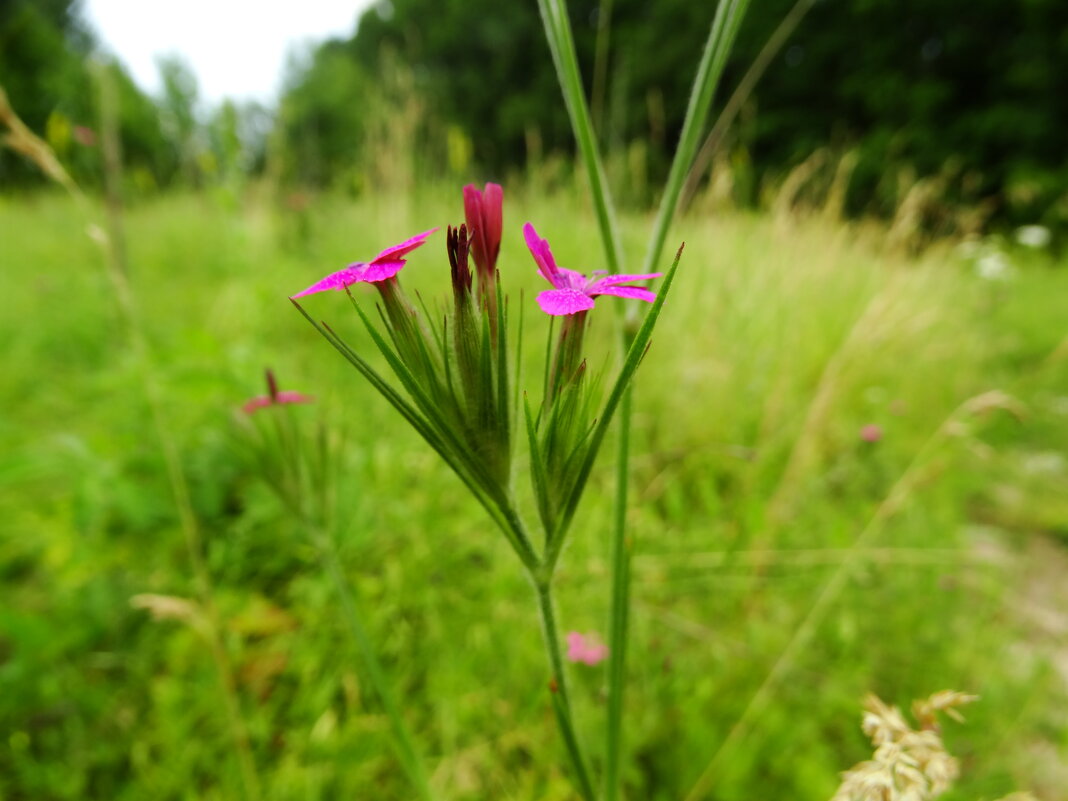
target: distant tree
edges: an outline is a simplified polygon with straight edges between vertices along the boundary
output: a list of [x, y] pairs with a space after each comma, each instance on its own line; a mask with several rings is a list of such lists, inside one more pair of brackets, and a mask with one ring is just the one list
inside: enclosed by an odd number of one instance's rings
[[305, 60], [291, 59], [286, 77], [278, 117], [283, 142], [281, 171], [284, 177], [301, 184], [325, 185], [332, 183], [338, 169], [360, 158], [373, 85], [362, 63], [351, 57], [347, 45], [332, 39], [305, 55]]
[[[856, 164], [848, 199], [851, 210], [890, 212], [899, 199], [894, 185], [898, 171], [908, 166], [917, 176], [943, 174], [962, 203], [988, 202], [1006, 219], [1034, 219], [1055, 205], [1068, 176], [1063, 133], [1068, 125], [1068, 4], [1062, 0], [978, 0], [963, 9], [957, 0], [827, 0], [817, 2], [754, 92], [728, 144], [765, 175], [785, 172], [820, 148], [855, 152]], [[317, 163], [313, 177], [330, 174], [335, 157], [349, 152], [340, 132], [359, 131], [358, 94], [382, 75], [384, 54], [392, 54], [409, 68], [431, 111], [461, 129], [474, 145], [474, 158], [494, 172], [525, 161], [528, 142], [539, 142], [545, 151], [574, 147], [535, 4], [477, 0], [381, 0], [363, 15], [353, 38], [329, 43], [309, 59], [305, 79], [292, 78], [286, 104], [304, 109], [301, 117], [318, 135], [290, 141], [306, 149], [300, 163]], [[612, 0], [605, 82], [598, 89], [604, 140], [622, 147], [635, 140], [649, 144], [649, 171], [662, 174], [682, 123], [690, 86], [715, 5], [684, 0]], [[727, 67], [720, 103], [796, 0], [763, 0], [752, 5]], [[591, 95], [601, 0], [571, 0], [568, 4], [580, 63]], [[350, 104], [346, 110], [326, 108], [333, 101]], [[330, 89], [315, 85], [333, 79]]]
[[[45, 134], [80, 181], [92, 183], [99, 175], [95, 130], [98, 126], [96, 90], [87, 65], [97, 43], [81, 17], [78, 0], [0, 0], [0, 84], [4, 84], [13, 107], [34, 131]], [[158, 109], [118, 65], [113, 65], [120, 108], [120, 127], [126, 164], [141, 185], [166, 185], [175, 170], [160, 127]], [[16, 155], [0, 149], [0, 182], [14, 186], [43, 181], [38, 172]]]
[[206, 145], [201, 139], [201, 126], [198, 118], [199, 88], [195, 73], [186, 60], [178, 54], [170, 54], [157, 58], [157, 66], [163, 90], [157, 101], [160, 111], [160, 118], [164, 133], [173, 151], [180, 174], [188, 185], [195, 186], [201, 183], [201, 165], [198, 160]]
[[[80, 21], [75, 0], [0, 0], [0, 84], [4, 85], [12, 105], [25, 122], [36, 132], [45, 133], [50, 117], [63, 122], [53, 122], [53, 139], [73, 130], [73, 125], [92, 126], [94, 122], [89, 79], [83, 63], [93, 44], [92, 38]], [[0, 176], [6, 184], [38, 179], [36, 171], [12, 153], [0, 149]], [[69, 144], [69, 136], [59, 140]]]

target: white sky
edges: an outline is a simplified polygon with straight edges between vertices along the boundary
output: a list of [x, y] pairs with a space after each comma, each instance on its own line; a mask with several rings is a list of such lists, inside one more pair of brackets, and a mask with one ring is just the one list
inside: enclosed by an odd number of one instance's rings
[[362, 12], [374, 0], [82, 0], [83, 14], [108, 51], [118, 56], [141, 88], [155, 95], [160, 87], [155, 57], [174, 52], [182, 55], [197, 75], [201, 97], [213, 104], [225, 97], [272, 102], [279, 90], [287, 53], [296, 45], [335, 36], [350, 37]]

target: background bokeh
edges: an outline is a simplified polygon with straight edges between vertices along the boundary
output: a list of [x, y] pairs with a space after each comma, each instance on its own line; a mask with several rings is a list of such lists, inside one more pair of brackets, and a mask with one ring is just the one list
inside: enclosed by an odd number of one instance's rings
[[[81, 202], [54, 186], [21, 154], [0, 148], [0, 799], [403, 799], [411, 796], [326, 575], [300, 524], [268, 486], [240, 404], [264, 392], [263, 369], [272, 366], [283, 388], [315, 395], [314, 405], [271, 408], [331, 454], [321, 485], [338, 557], [442, 798], [570, 799], [529, 587], [493, 525], [431, 452], [292, 309], [287, 297], [329, 272], [429, 228], [462, 221], [461, 185], [496, 179], [506, 192], [501, 285], [524, 314], [524, 387], [539, 387], [547, 329], [532, 300], [540, 282], [519, 230], [532, 219], [565, 267], [603, 269], [597, 226], [534, 2], [394, 0], [371, 7], [349, 39], [325, 42], [294, 57], [278, 104], [203, 102], [190, 66], [175, 56], [161, 62], [162, 92], [149, 96], [104, 54], [70, 0], [0, 1], [0, 80], [14, 109], [87, 193]], [[806, 10], [694, 180], [667, 249], [686, 241], [684, 261], [638, 378], [632, 447], [633, 634], [624, 785], [628, 799], [684, 799], [711, 763], [710, 800], [829, 799], [844, 770], [872, 753], [857, 724], [866, 692], [901, 706], [948, 687], [981, 696], [944, 734], [963, 775], [945, 799], [993, 799], [1024, 789], [1043, 801], [1068, 800], [1068, 456], [1068, 164], [1065, 147], [1068, 5], [1056, 0], [975, 3], [824, 0]], [[688, 0], [571, 2], [572, 21], [631, 266], [639, 264], [712, 11]], [[604, 631], [612, 469], [606, 457], [597, 465], [559, 575], [561, 624], [566, 630]], [[793, 4], [769, 0], [750, 9], [713, 110], [715, 117]], [[104, 177], [118, 178], [123, 263], [138, 315], [132, 328], [93, 230], [108, 220]], [[435, 310], [448, 293], [442, 235], [412, 256], [403, 278]], [[602, 672], [575, 665], [573, 695], [595, 765], [604, 706]], [[363, 350], [372, 347], [343, 296], [325, 292], [306, 304]], [[122, 172], [104, 170], [99, 89], [117, 89]], [[615, 364], [611, 299], [601, 299], [588, 345], [595, 370]], [[191, 551], [162, 442], [173, 444], [199, 538]], [[801, 649], [790, 644], [844, 564], [856, 565]], [[210, 595], [223, 660], [213, 650], [196, 611]], [[750, 719], [743, 711], [772, 675], [768, 704]]]

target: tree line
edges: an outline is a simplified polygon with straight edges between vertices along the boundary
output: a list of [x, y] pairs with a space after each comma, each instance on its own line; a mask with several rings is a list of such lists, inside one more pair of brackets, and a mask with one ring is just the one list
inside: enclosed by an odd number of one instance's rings
[[[946, 201], [982, 210], [983, 217], [1013, 222], [1068, 223], [1068, 154], [1063, 133], [1068, 125], [1068, 4], [1060, 0], [893, 0], [761, 0], [752, 4], [727, 68], [723, 86], [731, 91], [786, 15], [800, 2], [807, 13], [746, 100], [723, 145], [723, 160], [738, 174], [733, 189], [739, 202], [759, 202], [762, 187], [781, 179], [816, 153], [828, 154], [826, 174], [845, 162], [850, 166], [844, 204], [850, 212], [888, 214], [901, 202], [902, 184], [936, 179]], [[256, 153], [243, 159], [244, 169], [269, 170], [284, 183], [364, 191], [380, 181], [453, 171], [499, 176], [559, 154], [568, 159], [574, 146], [535, 3], [492, 0], [381, 0], [363, 15], [351, 37], [327, 41], [292, 62], [274, 117], [231, 106], [229, 132]], [[711, 22], [712, 5], [683, 0], [571, 0], [569, 9], [590, 103], [607, 152], [622, 159], [621, 192], [641, 203], [652, 199], [642, 193], [664, 172], [685, 112], [687, 93]], [[41, 126], [59, 114], [72, 121], [93, 116], [83, 63], [93, 44], [71, 0], [4, 0], [0, 5], [0, 78], [26, 121]], [[160, 185], [191, 180], [190, 153], [216, 152], [225, 121], [216, 114], [213, 134], [179, 113], [190, 105], [182, 90], [180, 64], [163, 98], [148, 99], [123, 76], [123, 134], [127, 158]], [[11, 158], [0, 156], [0, 176], [12, 175]]]

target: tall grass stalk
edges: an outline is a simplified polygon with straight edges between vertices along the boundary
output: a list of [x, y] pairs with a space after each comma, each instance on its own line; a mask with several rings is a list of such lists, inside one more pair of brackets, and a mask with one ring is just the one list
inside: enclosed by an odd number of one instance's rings
[[624, 263], [615, 211], [584, 90], [565, 0], [538, 0], [547, 39], [583, 164], [588, 178], [609, 273], [622, 273]]
[[200, 603], [205, 612], [207, 637], [223, 693], [224, 701], [247, 797], [255, 801], [262, 797], [260, 782], [251, 747], [250, 738], [237, 691], [233, 667], [221, 637], [213, 583], [203, 552], [203, 541], [176, 443], [170, 434], [161, 387], [136, 302], [128, 281], [129, 272], [123, 230], [121, 145], [119, 139], [119, 111], [113, 73], [105, 64], [95, 63], [94, 70], [99, 90], [101, 127], [105, 157], [104, 166], [107, 195], [109, 234], [101, 239], [110, 280], [116, 290], [141, 372], [141, 381], [150, 410], [156, 434], [164, 459]]
[[766, 523], [757, 545], [759, 549], [771, 542], [779, 526], [789, 517], [803, 477], [817, 455], [818, 434], [823, 430], [841, 383], [842, 374], [848, 361], [860, 344], [871, 339], [895, 298], [899, 284], [895, 283], [873, 296], [824, 366], [778, 484], [767, 505]]
[[689, 170], [680, 201], [680, 206], [685, 210], [696, 190], [701, 177], [724, 138], [726, 133], [756, 86], [776, 56], [817, 0], [799, 0], [783, 18], [756, 57], [717, 116], [716, 120], [706, 137]]
[[661, 200], [643, 264], [642, 272], [652, 272], [661, 257], [667, 233], [674, 218], [683, 186], [695, 157], [708, 116], [713, 98], [735, 38], [749, 4], [749, 0], [720, 0], [694, 82], [682, 130]]
[[121, 185], [121, 150], [118, 138], [118, 111], [112, 73], [106, 65], [95, 63], [93, 71], [99, 93], [101, 125], [105, 155], [105, 178], [108, 188], [108, 233], [100, 227], [91, 202], [58, 160], [47, 144], [22, 124], [0, 87], [0, 116], [10, 132], [4, 143], [31, 160], [50, 178], [68, 191], [87, 220], [90, 236], [101, 248], [106, 273], [125, 324], [167, 474], [193, 576], [196, 594], [204, 616], [204, 626], [200, 628], [206, 640], [215, 667], [246, 798], [252, 801], [262, 798], [261, 785], [252, 751], [248, 727], [242, 711], [231, 662], [221, 636], [213, 583], [203, 553], [203, 541], [176, 443], [170, 433], [162, 390], [134, 294], [128, 280], [128, 268], [122, 231], [122, 205], [118, 190]]
[[953, 435], [963, 417], [996, 408], [1015, 412], [1018, 403], [1002, 393], [995, 391], [981, 394], [963, 402], [947, 416], [928, 438], [890, 489], [822, 588], [788, 643], [684, 800], [697, 801], [708, 796], [720, 768], [737, 745], [747, 734], [754, 719], [766, 708], [782, 681], [788, 674], [798, 656], [811, 642], [828, 611], [857, 569], [864, 561], [887, 521], [905, 505], [923, 476], [932, 454]]
[[[611, 551], [611, 598], [608, 629], [607, 706], [605, 729], [604, 798], [613, 801], [619, 797], [623, 743], [622, 728], [630, 591], [630, 567], [631, 549], [626, 533], [629, 468], [629, 442], [634, 390], [629, 386], [624, 393], [620, 418]], [[646, 252], [643, 273], [653, 272], [661, 256], [670, 224], [675, 216], [682, 187], [696, 153], [714, 94], [729, 52], [748, 5], [748, 0], [722, 0], [718, 6], [696, 75], [680, 137]], [[545, 30], [582, 161], [587, 173], [607, 263], [611, 272], [621, 272], [624, 261], [615, 221], [616, 217], [583, 87], [565, 0], [538, 0]], [[622, 330], [622, 351], [628, 351], [637, 322], [637, 309], [628, 309]]]

